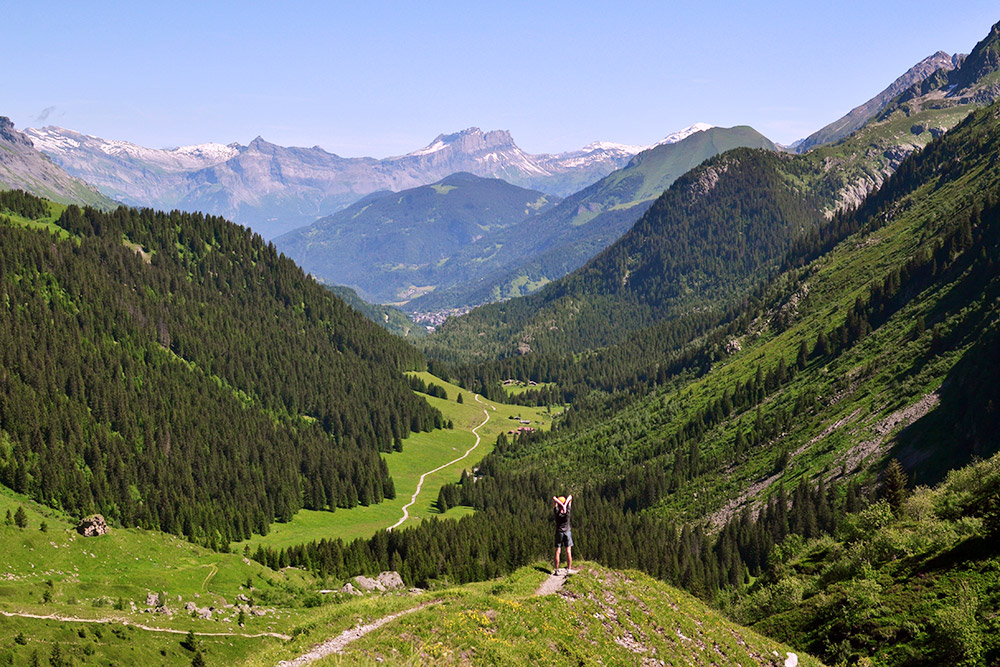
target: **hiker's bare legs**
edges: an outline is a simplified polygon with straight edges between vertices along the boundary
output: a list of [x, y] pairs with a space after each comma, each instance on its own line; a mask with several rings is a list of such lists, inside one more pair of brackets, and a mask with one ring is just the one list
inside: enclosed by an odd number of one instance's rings
[[554, 560], [555, 566], [555, 570], [559, 570], [561, 547], [556, 547], [555, 552], [555, 556]]
[[572, 555], [571, 551], [572, 547], [567, 545], [566, 549], [567, 557], [567, 562], [568, 564], [567, 569], [571, 570], [572, 568]]

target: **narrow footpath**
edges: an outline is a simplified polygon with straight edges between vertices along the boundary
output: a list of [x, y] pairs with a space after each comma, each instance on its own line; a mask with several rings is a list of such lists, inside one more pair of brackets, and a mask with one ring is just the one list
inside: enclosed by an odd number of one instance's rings
[[484, 407], [485, 420], [480, 424], [471, 430], [475, 437], [475, 444], [470, 448], [461, 456], [421, 475], [417, 486], [409, 502], [402, 508], [403, 512], [402, 518], [386, 530], [391, 531], [405, 522], [409, 517], [408, 508], [414, 505], [419, 494], [426, 477], [429, 475], [439, 471], [467, 458], [480, 444], [481, 440], [478, 430], [488, 423], [490, 419], [489, 412], [482, 400], [480, 395], [476, 394], [474, 399]]
[[345, 630], [337, 637], [315, 646], [308, 652], [290, 661], [282, 661], [278, 663], [278, 667], [299, 667], [332, 654], [343, 653], [344, 649], [349, 643], [390, 622], [401, 616], [412, 613], [439, 602], [432, 601], [382, 617], [370, 623]]
[[[69, 616], [58, 614], [41, 615], [24, 612], [11, 612], [0, 610], [0, 615], [8, 617], [30, 618], [44, 620], [53, 620], [62, 622], [107, 624], [108, 623], [116, 623], [152, 632], [156, 632], [187, 635], [188, 630], [154, 627], [135, 622], [128, 619], [119, 617], [87, 618]], [[272, 632], [264, 632], [251, 634], [247, 633], [225, 632], [202, 632], [196, 631], [192, 633], [197, 636], [216, 637], [236, 637], [249, 638], [272, 637], [284, 640], [290, 640], [290, 635]]]
[[549, 575], [547, 579], [543, 582], [535, 592], [535, 596], [541, 596], [550, 595], [558, 592], [564, 585], [568, 577], [577, 572], [575, 570], [571, 572], [561, 567], [557, 572]]

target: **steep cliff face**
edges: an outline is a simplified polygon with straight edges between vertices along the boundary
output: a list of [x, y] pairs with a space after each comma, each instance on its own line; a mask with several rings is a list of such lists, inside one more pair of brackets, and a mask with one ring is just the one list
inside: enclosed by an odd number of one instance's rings
[[1000, 22], [973, 49], [968, 56], [957, 55], [950, 58], [950, 66], [940, 58], [943, 66], [921, 80], [913, 83], [890, 100], [860, 128], [837, 143], [815, 147], [809, 154], [822, 161], [824, 167], [831, 175], [830, 182], [835, 189], [835, 204], [827, 210], [830, 215], [836, 210], [857, 206], [870, 192], [881, 186], [907, 156], [924, 148], [934, 139], [949, 131], [976, 109], [1000, 98]]
[[90, 186], [68, 174], [35, 148], [30, 138], [16, 129], [8, 117], [0, 117], [0, 189], [21, 189], [52, 200], [65, 203], [90, 204], [103, 207], [113, 206], [115, 204]]
[[963, 56], [957, 55], [952, 56], [942, 51], [938, 52], [922, 60], [907, 71], [880, 93], [863, 104], [856, 107], [843, 117], [822, 128], [805, 139], [795, 147], [800, 152], [804, 152], [818, 145], [836, 142], [857, 130], [882, 110], [894, 98], [915, 84], [919, 84], [929, 77], [939, 71], [947, 72], [957, 67]]

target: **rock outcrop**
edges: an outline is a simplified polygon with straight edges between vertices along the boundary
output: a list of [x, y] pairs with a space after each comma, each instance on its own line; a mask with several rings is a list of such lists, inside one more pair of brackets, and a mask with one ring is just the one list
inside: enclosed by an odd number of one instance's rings
[[85, 537], [94, 537], [107, 534], [110, 530], [103, 516], [99, 514], [96, 514], [82, 519], [76, 529], [78, 533]]
[[404, 588], [405, 586], [398, 572], [392, 571], [381, 572], [376, 578], [371, 578], [363, 576], [357, 576], [352, 579], [353, 584], [350, 582], [344, 586], [343, 592], [351, 593], [350, 586], [355, 592], [359, 589], [365, 592], [395, 590]]

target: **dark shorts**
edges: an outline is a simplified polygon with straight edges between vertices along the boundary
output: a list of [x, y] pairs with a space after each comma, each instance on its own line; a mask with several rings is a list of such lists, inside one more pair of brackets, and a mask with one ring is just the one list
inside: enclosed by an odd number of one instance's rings
[[571, 534], [571, 530], [564, 533], [562, 532], [556, 532], [555, 537], [555, 545], [558, 549], [558, 547], [573, 547], [573, 542]]

